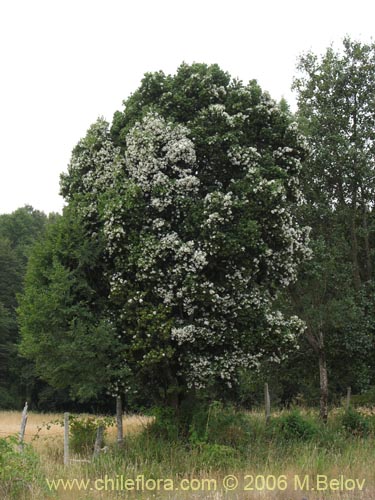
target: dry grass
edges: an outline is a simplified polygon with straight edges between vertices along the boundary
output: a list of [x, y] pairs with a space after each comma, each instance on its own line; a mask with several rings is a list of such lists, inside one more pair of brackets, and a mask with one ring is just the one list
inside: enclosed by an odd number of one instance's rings
[[[31, 444], [39, 456], [44, 477], [53, 479], [54, 478], [72, 479], [86, 477], [88, 465], [83, 463], [73, 463], [67, 468], [63, 466], [63, 438], [64, 430], [62, 424], [53, 422], [63, 421], [63, 414], [51, 413], [39, 413], [29, 412], [24, 441]], [[0, 411], [0, 438], [19, 434], [21, 420], [21, 412], [13, 411]], [[123, 426], [124, 436], [133, 435], [141, 431], [152, 421], [151, 417], [135, 415], [123, 415]], [[80, 494], [76, 492], [68, 492], [61, 491], [52, 498], [72, 500], [80, 498], [104, 498], [99, 494]], [[49, 499], [37, 484], [32, 484], [29, 490], [21, 499], [36, 500]], [[116, 443], [116, 427], [109, 427], [106, 432], [106, 441], [110, 444]], [[8, 496], [2, 497], [0, 484], [0, 500], [8, 500]], [[86, 417], [86, 413], [79, 416]]]
[[[38, 435], [41, 437], [50, 437], [63, 436], [63, 427], [58, 424], [50, 424], [58, 420], [63, 421], [63, 414], [49, 413], [44, 414], [29, 412], [28, 417], [25, 435], [25, 441], [30, 442]], [[0, 436], [3, 437], [18, 434], [20, 428], [21, 416], [21, 412], [13, 411], [0, 411]], [[123, 420], [123, 429], [125, 435], [141, 431], [152, 419], [148, 417], [136, 415], [124, 415]], [[108, 429], [108, 436], [110, 441], [115, 439], [116, 429], [112, 427]]]
[[[110, 453], [95, 464], [73, 463], [68, 467], [63, 467], [63, 428], [57, 424], [47, 429], [44, 424], [62, 418], [62, 414], [40, 414], [30, 413], [26, 430], [26, 440], [31, 441], [41, 426], [40, 439], [31, 442], [40, 456], [43, 477], [50, 479], [88, 479], [92, 481], [107, 474], [110, 478], [122, 473], [127, 478], [136, 478], [139, 473], [146, 477], [163, 478], [171, 477], [177, 483], [182, 477], [216, 479], [218, 485], [222, 485], [223, 479], [226, 473], [235, 475], [241, 480], [246, 474], [259, 475], [287, 475], [289, 488], [285, 491], [243, 491], [243, 484], [236, 492], [226, 493], [221, 491], [203, 492], [145, 493], [90, 492], [66, 491], [59, 490], [54, 498], [65, 500], [87, 500], [124, 498], [137, 499], [189, 500], [193, 499], [210, 500], [232, 499], [243, 500], [300, 500], [305, 497], [309, 500], [375, 500], [375, 448], [373, 439], [365, 441], [354, 440], [337, 454], [329, 449], [321, 449], [313, 443], [304, 443], [285, 451], [270, 444], [266, 458], [261, 459], [261, 449], [254, 443], [245, 469], [229, 470], [225, 473], [202, 466], [197, 466], [195, 452], [187, 452], [181, 448], [172, 448], [163, 455], [164, 449], [155, 454], [139, 453], [135, 462], [127, 452], [122, 459]], [[366, 478], [366, 489], [362, 492], [308, 492], [296, 491], [292, 488], [294, 475], [299, 475], [302, 479], [306, 473], [313, 477], [319, 474], [325, 474], [330, 478], [335, 478], [342, 474], [350, 478]], [[21, 416], [21, 412], [0, 412], [0, 436], [18, 433]], [[150, 417], [124, 416], [123, 423], [125, 434], [135, 434], [143, 429], [150, 421]], [[24, 500], [40, 500], [47, 498], [42, 490], [35, 483]], [[108, 442], [115, 442], [116, 428], [108, 429]], [[252, 418], [262, 421], [264, 417], [262, 413], [256, 414], [252, 413]], [[159, 452], [164, 459], [155, 460]]]
[[[31, 412], [28, 413], [28, 417], [25, 435], [25, 441], [30, 442], [38, 432], [38, 428], [43, 426], [48, 422], [54, 421], [60, 418], [62, 419], [62, 415], [54, 414], [39, 414]], [[11, 411], [0, 411], [0, 431], [2, 436], [18, 434], [20, 428], [21, 416], [21, 412]], [[41, 436], [63, 435], [63, 430], [61, 426], [57, 425], [53, 425], [48, 431], [44, 426], [40, 432]]]
[[[61, 424], [51, 422], [63, 421], [63, 414], [49, 413], [40, 414], [40, 413], [29, 412], [25, 434], [25, 442], [31, 443], [43, 460], [52, 459], [58, 462], [63, 460], [63, 437], [64, 431]], [[0, 411], [0, 437], [4, 437], [14, 435], [18, 435], [20, 428], [21, 416], [21, 412], [13, 411]], [[136, 415], [124, 415], [123, 420], [123, 430], [125, 436], [142, 431], [148, 423], [152, 420], [151, 417]], [[110, 444], [116, 443], [116, 427], [109, 427], [106, 432], [106, 441]], [[79, 416], [84, 417], [89, 415], [82, 414]]]

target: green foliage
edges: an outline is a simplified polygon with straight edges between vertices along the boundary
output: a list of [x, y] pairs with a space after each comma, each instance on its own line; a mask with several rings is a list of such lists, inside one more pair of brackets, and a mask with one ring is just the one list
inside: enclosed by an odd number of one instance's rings
[[249, 443], [251, 435], [251, 428], [248, 420], [242, 411], [237, 411], [233, 406], [225, 406], [219, 402], [215, 402], [206, 407], [201, 408], [193, 417], [190, 429], [190, 441], [193, 443], [205, 443], [221, 445], [244, 450]]
[[313, 439], [317, 434], [318, 430], [316, 424], [310, 420], [302, 416], [298, 410], [294, 410], [291, 412], [272, 420], [271, 432], [277, 434], [275, 435], [286, 441], [300, 440], [305, 441]]
[[[17, 354], [17, 345], [19, 341], [19, 334], [16, 316], [17, 296], [23, 289], [23, 279], [29, 254], [34, 244], [42, 235], [48, 221], [46, 215], [26, 205], [10, 214], [0, 214], [0, 351], [0, 408], [16, 408], [20, 403], [22, 397], [23, 401], [26, 395], [21, 395], [26, 388], [23, 379], [23, 374], [28, 371], [28, 362], [21, 363]], [[29, 377], [28, 382], [30, 388], [35, 384], [35, 378]]]
[[23, 267], [23, 274], [24, 272], [28, 257], [34, 244], [43, 234], [47, 223], [55, 218], [56, 214], [51, 214], [49, 218], [43, 213], [28, 205], [16, 210], [10, 214], [4, 214], [0, 215], [0, 238], [7, 239]]
[[[103, 436], [105, 436], [105, 430], [116, 424], [114, 417], [107, 416], [101, 417], [91, 415], [83, 417], [74, 415], [69, 415], [69, 440], [70, 446], [73, 452], [79, 454], [87, 454], [92, 453], [94, 446], [98, 427], [102, 426], [104, 430]], [[64, 426], [64, 419], [57, 419], [52, 421], [46, 422], [42, 425], [38, 427], [38, 432], [33, 438], [37, 440], [40, 436], [40, 430], [45, 429], [49, 430], [54, 425]]]
[[38, 457], [30, 445], [24, 443], [24, 448], [22, 454], [17, 450], [18, 442], [17, 438], [13, 437], [7, 438], [0, 438], [0, 496], [3, 498], [13, 498], [16, 500], [27, 495], [31, 486], [36, 483], [45, 490], [45, 485], [42, 479], [39, 461]]
[[153, 407], [148, 413], [154, 417], [154, 421], [148, 426], [147, 431], [150, 435], [156, 438], [170, 442], [177, 442], [180, 438], [182, 434], [181, 426], [181, 422], [176, 418], [176, 413], [172, 408], [168, 407]]
[[375, 407], [375, 386], [372, 386], [366, 391], [360, 394], [356, 394], [351, 396], [351, 404], [356, 407], [360, 406], [371, 407]]
[[[312, 228], [310, 236], [313, 258], [301, 267], [299, 279], [289, 294], [291, 310], [306, 321], [305, 342], [300, 347], [308, 354], [308, 349], [319, 359], [322, 366], [327, 363], [329, 386], [340, 393], [349, 385], [359, 391], [366, 389], [374, 380], [374, 331], [372, 305], [374, 301], [373, 279], [374, 231], [373, 201], [375, 190], [374, 175], [375, 161], [375, 113], [372, 103], [375, 97], [375, 43], [361, 43], [346, 37], [340, 51], [330, 47], [321, 55], [308, 52], [300, 57], [294, 87], [297, 92], [299, 125], [306, 137], [311, 152], [303, 164], [301, 184], [307, 203], [295, 209], [299, 220]], [[298, 359], [302, 372], [307, 364], [303, 356]], [[319, 387], [317, 376], [314, 386]]]
[[[274, 404], [302, 399], [316, 405], [319, 394], [319, 369], [310, 367], [317, 357], [328, 366], [329, 387], [341, 395], [348, 384], [360, 392], [374, 383], [375, 290], [373, 285], [375, 116], [372, 104], [375, 96], [375, 46], [345, 39], [341, 53], [330, 48], [320, 57], [310, 53], [301, 57], [295, 87], [298, 93], [298, 120], [310, 148], [309, 158], [285, 100], [276, 105], [254, 80], [245, 85], [214, 65], [182, 64], [175, 74], [147, 73], [136, 91], [124, 103], [124, 110], [116, 112], [111, 125], [99, 118], [74, 149], [69, 171], [61, 177], [61, 189], [69, 204], [62, 217], [33, 252], [19, 311], [22, 334], [21, 353], [35, 364], [36, 374], [80, 400], [127, 392], [127, 399], [138, 404], [137, 393], [154, 404], [176, 405], [194, 387], [212, 386], [215, 396], [252, 406], [261, 401], [263, 378], [272, 382]], [[4, 389], [10, 377], [17, 328], [14, 313], [16, 295], [22, 288], [22, 266], [36, 234], [41, 229], [44, 216], [27, 207], [0, 219], [0, 281], [6, 284], [0, 291], [0, 387], [0, 406], [10, 404]], [[154, 432], [171, 440], [190, 432], [193, 442], [211, 442], [205, 424], [213, 418], [225, 419], [203, 408], [192, 417], [181, 411], [177, 426], [170, 415], [157, 417]], [[301, 265], [298, 284], [290, 286], [278, 303], [273, 299], [293, 280], [303, 238], [292, 239], [297, 223], [284, 232], [286, 213], [302, 227], [311, 226], [313, 259]], [[278, 310], [297, 315], [306, 322], [305, 336], [298, 338], [299, 352], [293, 352], [296, 328], [272, 314]], [[299, 204], [298, 182], [308, 203]], [[255, 374], [252, 361], [262, 368]]]
[[208, 468], [212, 468], [224, 470], [232, 468], [235, 469], [241, 461], [241, 456], [238, 450], [230, 446], [216, 443], [201, 443], [199, 446], [199, 453], [197, 463], [197, 467], [200, 467], [204, 469]]
[[69, 422], [70, 444], [72, 451], [79, 454], [88, 454], [93, 452], [98, 427], [103, 425], [104, 430], [114, 425], [114, 419], [110, 417], [98, 417], [92, 416], [82, 417], [70, 416]]
[[356, 411], [351, 408], [349, 408], [344, 414], [342, 418], [342, 425], [346, 432], [349, 434], [357, 436], [366, 436], [370, 433], [371, 425], [369, 419], [362, 415], [357, 411]]
[[95, 257], [101, 250], [99, 243], [85, 239], [80, 223], [67, 210], [64, 217], [48, 228], [44, 240], [36, 245], [31, 256], [25, 281], [25, 292], [20, 298], [20, 305], [18, 310], [22, 341], [19, 349], [24, 356], [35, 361], [35, 372], [55, 388], [69, 388], [72, 396], [80, 400], [84, 401], [101, 394], [107, 389], [113, 372], [109, 369], [111, 361], [122, 352], [116, 352], [117, 343], [103, 303], [95, 292], [103, 286]]
[[13, 395], [9, 394], [9, 389], [3, 388], [5, 387], [0, 387], [0, 408], [3, 409], [14, 409], [15, 402], [14, 399]]
[[[74, 149], [68, 171], [61, 176], [61, 192], [69, 204], [63, 217], [75, 220], [79, 237], [65, 243], [76, 259], [67, 259], [62, 250], [52, 252], [61, 272], [50, 275], [50, 286], [44, 286], [46, 301], [60, 301], [62, 310], [66, 309], [65, 299], [79, 283], [83, 289], [89, 282], [91, 294], [79, 303], [80, 328], [84, 329], [86, 309], [89, 326], [105, 317], [110, 332], [102, 353], [109, 358], [102, 369], [110, 393], [132, 392], [146, 386], [155, 404], [173, 405], [193, 388], [200, 389], [209, 384], [231, 388], [237, 380], [238, 370], [259, 363], [259, 357], [281, 356], [293, 348], [303, 325], [296, 317], [286, 318], [272, 308], [275, 296], [295, 278], [297, 265], [308, 256], [307, 231], [297, 224], [291, 207], [301, 201], [298, 178], [305, 151], [304, 142], [285, 104], [278, 104], [252, 80], [247, 84], [232, 78], [216, 65], [183, 63], [172, 76], [162, 72], [146, 74], [139, 88], [124, 103], [124, 110], [115, 114], [112, 126], [102, 119], [93, 124]], [[36, 360], [38, 371], [55, 384], [49, 365], [40, 370], [46, 356], [40, 352], [40, 328], [47, 329], [52, 344], [52, 331], [45, 311], [38, 307], [31, 288], [25, 291], [36, 324], [27, 323], [26, 315], [22, 316], [24, 354]], [[71, 342], [77, 333], [71, 331], [68, 314], [61, 318], [56, 338], [66, 332]], [[50, 362], [63, 366], [56, 341], [50, 352]], [[90, 272], [82, 273], [84, 258]], [[83, 254], [84, 247], [98, 250]], [[84, 377], [76, 375], [77, 385]], [[70, 385], [72, 376], [63, 378]]]
[[244, 413], [229, 405], [225, 406], [217, 401], [208, 405], [205, 401], [195, 400], [189, 400], [188, 404], [183, 405], [179, 408], [178, 415], [171, 407], [161, 407], [153, 408], [150, 413], [156, 418], [153, 423], [148, 426], [148, 433], [155, 438], [161, 439], [170, 442], [176, 442], [180, 440], [193, 446], [210, 445], [226, 446], [236, 449], [245, 450], [249, 443], [251, 436], [251, 427], [248, 419]]
[[[135, 462], [139, 468], [143, 463], [147, 473], [157, 475], [156, 470], [163, 469], [180, 475], [201, 469], [215, 471], [233, 469], [248, 470], [249, 466], [263, 468], [272, 463], [274, 468], [280, 463], [281, 473], [285, 472], [286, 463], [290, 463], [291, 467], [301, 463], [312, 472], [323, 473], [333, 462], [337, 467], [353, 457], [354, 450], [364, 449], [370, 458], [373, 454], [373, 443], [372, 434], [359, 434], [348, 432], [342, 426], [342, 412], [332, 412], [327, 424], [323, 424], [319, 419], [317, 411], [304, 409], [288, 411], [283, 411], [281, 415], [273, 417], [270, 423], [266, 424], [263, 412], [245, 413], [216, 404], [211, 408], [212, 418], [211, 422], [224, 422], [223, 430], [215, 428], [210, 436], [210, 422], [206, 434], [208, 408], [203, 409], [198, 423], [198, 415], [194, 420], [194, 424], [191, 428], [190, 439], [167, 439], [147, 430], [138, 435], [126, 436], [124, 449], [120, 452], [123, 458], [131, 468]], [[243, 427], [246, 437], [237, 438], [229, 445], [225, 435], [226, 430], [235, 427], [237, 437], [239, 426]]]
[[97, 428], [95, 424], [94, 418], [89, 417], [84, 420], [80, 419], [72, 419], [70, 423], [69, 429], [70, 433], [70, 442], [72, 449], [74, 453], [86, 454], [92, 452], [94, 445], [96, 436]]
[[185, 472], [182, 463], [189, 456], [194, 468], [226, 469], [238, 466], [245, 457], [251, 435], [247, 430], [249, 422], [245, 415], [235, 411], [234, 408], [226, 408], [217, 403], [208, 406], [201, 403], [200, 407], [192, 402], [194, 409], [191, 415], [182, 405], [178, 418], [173, 410], [168, 407], [160, 407], [154, 408], [149, 412], [155, 418], [140, 435], [125, 437], [124, 457], [131, 461], [140, 461], [145, 460], [149, 463], [170, 463], [170, 470]]

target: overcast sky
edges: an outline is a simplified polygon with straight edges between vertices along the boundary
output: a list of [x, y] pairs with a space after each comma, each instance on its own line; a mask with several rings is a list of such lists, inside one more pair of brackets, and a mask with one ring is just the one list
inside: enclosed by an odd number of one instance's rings
[[123, 100], [137, 88], [144, 72], [161, 70], [172, 74], [182, 61], [216, 63], [232, 75], [246, 81], [254, 78], [277, 100], [283, 96], [294, 105], [290, 88], [298, 55], [310, 49], [320, 54], [332, 41], [338, 49], [345, 34], [368, 43], [374, 34], [375, 3], [371, 1], [321, 0], [225, 0], [102, 0], [3, 0], [0, 4], [0, 69], [1, 73], [0, 104], [0, 213], [8, 213], [27, 203], [46, 212], [61, 211], [63, 201], [59, 194], [59, 174], [67, 168], [71, 150], [99, 115], [110, 121], [115, 110], [121, 109]]

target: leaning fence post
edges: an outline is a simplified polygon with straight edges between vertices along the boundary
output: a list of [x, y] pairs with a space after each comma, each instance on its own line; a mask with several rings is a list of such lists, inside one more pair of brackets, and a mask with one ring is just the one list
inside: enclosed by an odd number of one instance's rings
[[348, 411], [350, 406], [351, 394], [351, 387], [349, 387], [351, 386], [347, 387], [346, 406], [346, 411]]
[[67, 412], [65, 413], [64, 414], [64, 465], [68, 465], [69, 463], [69, 413]]
[[104, 432], [104, 427], [103, 425], [99, 425], [97, 432], [94, 448], [93, 457], [94, 458], [98, 456], [102, 447], [103, 438]]
[[264, 386], [264, 391], [265, 405], [265, 409], [266, 423], [268, 423], [270, 419], [270, 397], [269, 392], [268, 383], [265, 383]]
[[19, 446], [18, 448], [21, 453], [23, 450], [24, 438], [26, 425], [28, 416], [27, 413], [28, 408], [28, 404], [26, 401], [22, 414], [21, 419], [21, 423], [19, 435]]
[[119, 447], [122, 447], [123, 443], [123, 436], [122, 407], [122, 400], [120, 395], [119, 394], [116, 398], [116, 410], [117, 430], [117, 443]]

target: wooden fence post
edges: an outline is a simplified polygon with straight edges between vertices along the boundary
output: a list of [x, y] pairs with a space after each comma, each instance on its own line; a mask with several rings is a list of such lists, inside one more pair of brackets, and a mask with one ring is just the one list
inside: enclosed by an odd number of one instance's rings
[[344, 407], [346, 407], [346, 411], [348, 411], [350, 406], [351, 394], [351, 387], [349, 387], [351, 386], [347, 387], [346, 406]]
[[264, 386], [264, 391], [265, 405], [265, 409], [266, 423], [268, 423], [270, 419], [270, 397], [269, 392], [268, 383], [265, 383]]
[[122, 408], [122, 400], [120, 395], [119, 394], [116, 398], [116, 410], [117, 430], [117, 445], [120, 447], [124, 446], [123, 445], [123, 424], [122, 419], [123, 415]]
[[19, 435], [19, 451], [22, 452], [23, 450], [24, 438], [27, 421], [28, 415], [27, 416], [28, 407], [28, 403], [26, 402], [22, 413], [20, 430]]
[[65, 411], [64, 416], [64, 465], [68, 465], [69, 463], [69, 413]]
[[93, 458], [97, 457], [99, 454], [102, 447], [104, 431], [104, 426], [100, 424], [97, 430], [97, 434], [94, 447]]

